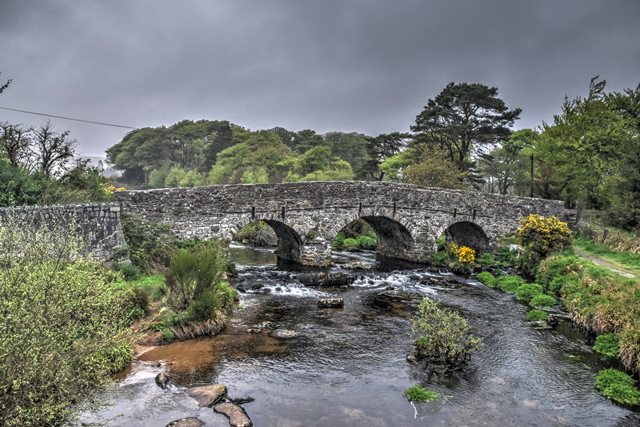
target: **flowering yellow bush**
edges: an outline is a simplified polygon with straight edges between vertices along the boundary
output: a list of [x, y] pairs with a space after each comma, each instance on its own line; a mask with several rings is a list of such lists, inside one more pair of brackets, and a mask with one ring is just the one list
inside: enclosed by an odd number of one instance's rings
[[475, 262], [475, 257], [476, 253], [474, 249], [464, 246], [458, 248], [457, 254], [458, 260], [460, 263], [467, 264], [471, 264]]
[[546, 218], [539, 215], [532, 214], [527, 217], [521, 219], [521, 224], [516, 233], [522, 245], [526, 249], [536, 252], [542, 257], [553, 252], [559, 252], [570, 246], [572, 242], [572, 235], [567, 223], [560, 220], [554, 216]]
[[107, 194], [112, 195], [116, 192], [124, 191], [127, 189], [124, 187], [117, 187], [112, 183], [108, 183], [104, 186], [104, 190]]

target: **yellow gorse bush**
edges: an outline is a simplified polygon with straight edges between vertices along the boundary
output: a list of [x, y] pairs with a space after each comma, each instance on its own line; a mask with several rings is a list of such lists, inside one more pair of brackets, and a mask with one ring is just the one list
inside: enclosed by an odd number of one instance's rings
[[557, 217], [553, 216], [546, 218], [536, 214], [532, 214], [527, 217], [521, 219], [521, 224], [516, 233], [524, 247], [544, 257], [549, 253], [561, 251], [571, 245], [572, 241], [572, 234], [566, 222], [560, 221]]
[[458, 260], [460, 263], [467, 264], [471, 264], [475, 262], [475, 257], [476, 253], [474, 249], [464, 246], [458, 248], [457, 254]]
[[110, 183], [109, 183], [104, 186], [104, 190], [107, 194], [112, 195], [116, 192], [124, 191], [127, 189], [124, 187], [116, 187], [114, 184]]

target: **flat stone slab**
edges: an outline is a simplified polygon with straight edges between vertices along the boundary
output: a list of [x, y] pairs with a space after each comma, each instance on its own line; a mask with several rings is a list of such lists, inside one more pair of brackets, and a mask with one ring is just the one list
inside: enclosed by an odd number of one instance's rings
[[213, 410], [217, 413], [220, 413], [224, 415], [229, 419], [229, 423], [231, 427], [252, 427], [253, 425], [245, 410], [241, 407], [233, 403], [226, 402], [224, 403], [220, 403], [214, 406]]
[[193, 388], [187, 390], [187, 395], [191, 397], [197, 401], [200, 407], [210, 407], [217, 403], [226, 397], [227, 393], [227, 389], [225, 385], [221, 384], [213, 384], [215, 385], [193, 387]]
[[188, 417], [190, 418], [185, 418], [173, 421], [169, 423], [166, 427], [200, 427], [204, 425], [202, 421], [197, 418], [193, 417]]

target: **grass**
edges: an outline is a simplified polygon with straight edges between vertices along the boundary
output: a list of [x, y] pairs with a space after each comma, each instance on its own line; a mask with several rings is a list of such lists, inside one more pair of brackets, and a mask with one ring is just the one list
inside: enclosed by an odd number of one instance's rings
[[165, 285], [165, 279], [164, 275], [147, 275], [149, 276], [144, 276], [137, 280], [128, 281], [127, 284], [134, 288], [139, 288], [145, 290], [151, 299], [155, 301], [160, 300], [163, 294], [163, 289]]
[[530, 310], [527, 314], [527, 321], [534, 321], [547, 320], [549, 316], [549, 314], [545, 311], [537, 309], [532, 309], [534, 310]]
[[497, 279], [492, 273], [484, 271], [485, 272], [481, 272], [476, 275], [476, 279], [485, 285], [489, 287], [494, 288], [497, 286]]
[[640, 255], [627, 252], [617, 252], [613, 251], [606, 246], [580, 236], [575, 239], [574, 245], [579, 248], [592, 255], [596, 256], [612, 263], [622, 268], [629, 270], [640, 277]]
[[592, 347], [594, 351], [607, 356], [612, 357], [617, 357], [620, 351], [620, 345], [619, 338], [616, 334], [612, 333], [608, 333], [601, 335], [597, 336], [594, 346]]
[[516, 298], [520, 301], [528, 303], [536, 296], [542, 293], [542, 286], [538, 284], [532, 283], [527, 283], [519, 285], [515, 292]]
[[621, 404], [632, 405], [640, 405], [640, 390], [636, 387], [634, 379], [624, 372], [612, 368], [601, 370], [596, 377], [596, 387], [602, 395], [612, 400]]
[[533, 307], [551, 307], [556, 305], [556, 298], [550, 295], [540, 293], [533, 296], [529, 303]]
[[332, 247], [337, 250], [345, 250], [349, 251], [362, 250], [375, 250], [377, 245], [377, 238], [373, 235], [361, 235], [354, 238], [349, 237], [345, 237], [342, 233], [338, 233], [332, 243]]
[[505, 292], [510, 293], [515, 293], [521, 285], [525, 284], [525, 280], [521, 277], [516, 275], [510, 275], [508, 276], [501, 276], [496, 279], [496, 284], [499, 289]]
[[436, 392], [427, 389], [419, 385], [414, 385], [405, 390], [404, 394], [410, 401], [423, 402], [433, 401], [440, 398], [440, 394]]

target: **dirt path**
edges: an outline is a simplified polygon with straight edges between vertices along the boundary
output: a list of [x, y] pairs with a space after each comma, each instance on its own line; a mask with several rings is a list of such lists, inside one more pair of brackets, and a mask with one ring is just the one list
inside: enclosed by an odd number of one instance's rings
[[607, 260], [600, 258], [585, 251], [584, 250], [574, 246], [574, 252], [576, 255], [590, 260], [594, 263], [603, 267], [607, 268], [616, 273], [622, 276], [627, 278], [638, 279], [639, 277], [634, 273], [622, 267]]

